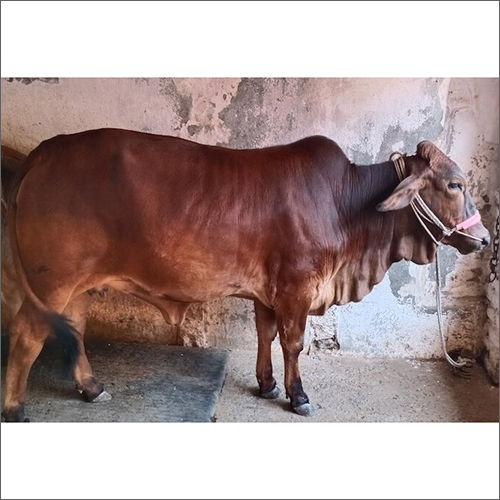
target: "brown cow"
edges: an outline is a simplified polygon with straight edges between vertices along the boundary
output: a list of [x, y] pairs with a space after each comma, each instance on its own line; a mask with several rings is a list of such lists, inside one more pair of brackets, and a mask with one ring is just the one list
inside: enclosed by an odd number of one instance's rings
[[[235, 150], [199, 144], [177, 138], [113, 129], [101, 129], [70, 135], [62, 135], [43, 142], [29, 155], [9, 202], [8, 221], [16, 270], [26, 298], [11, 327], [4, 409], [5, 420], [24, 420], [26, 381], [31, 367], [51, 330], [76, 350], [74, 374], [77, 388], [89, 402], [107, 397], [102, 385], [95, 379], [85, 353], [83, 338], [89, 290], [113, 287], [132, 294], [158, 307], [168, 322], [181, 323], [189, 304], [231, 295], [254, 300], [258, 336], [257, 377], [262, 397], [275, 398], [279, 393], [272, 371], [271, 344], [278, 331], [285, 362], [285, 389], [294, 411], [305, 416], [313, 411], [300, 379], [298, 361], [307, 314], [322, 314], [332, 305], [361, 300], [382, 278], [391, 264], [405, 258], [421, 265], [433, 261], [437, 247], [418, 222], [408, 205], [418, 193], [447, 226], [453, 227], [476, 211], [458, 166], [428, 141], [418, 144], [416, 156], [405, 157], [407, 179], [399, 183], [392, 161], [370, 166], [357, 166], [350, 162], [336, 143], [324, 137], [310, 137], [288, 145], [251, 150]], [[472, 240], [454, 232], [442, 240], [465, 254], [483, 248], [489, 241], [488, 231], [479, 222], [466, 231], [482, 241]], [[432, 234], [440, 240], [439, 229], [431, 227]]]

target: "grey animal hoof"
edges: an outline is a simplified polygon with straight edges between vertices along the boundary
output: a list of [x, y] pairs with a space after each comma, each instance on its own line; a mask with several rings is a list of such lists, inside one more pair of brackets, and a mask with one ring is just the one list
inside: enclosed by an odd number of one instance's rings
[[18, 408], [13, 410], [4, 410], [1, 414], [1, 418], [3, 422], [27, 422], [31, 421], [29, 419], [24, 417], [24, 409], [21, 407]]
[[265, 392], [261, 392], [259, 393], [260, 397], [264, 398], [265, 399], [277, 399], [280, 395], [280, 391], [279, 387], [275, 384], [274, 388], [269, 391]]
[[315, 409], [313, 405], [309, 403], [304, 403], [304, 404], [294, 407], [292, 407], [293, 411], [299, 415], [304, 416], [311, 416], [315, 413]]
[[91, 401], [93, 403], [98, 403], [108, 401], [112, 399], [112, 396], [105, 390], [103, 390], [98, 396]]

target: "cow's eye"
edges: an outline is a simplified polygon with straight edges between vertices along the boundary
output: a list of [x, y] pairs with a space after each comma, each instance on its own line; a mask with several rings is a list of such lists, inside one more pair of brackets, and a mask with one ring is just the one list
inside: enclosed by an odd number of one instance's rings
[[454, 190], [458, 190], [463, 191], [463, 186], [461, 183], [455, 182], [451, 182], [448, 184], [448, 188]]

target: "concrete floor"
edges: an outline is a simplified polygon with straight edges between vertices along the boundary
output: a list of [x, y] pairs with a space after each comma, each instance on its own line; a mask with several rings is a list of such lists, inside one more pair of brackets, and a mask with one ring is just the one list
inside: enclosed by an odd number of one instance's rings
[[[354, 358], [337, 352], [316, 352], [301, 355], [300, 362], [304, 387], [316, 409], [315, 416], [304, 418], [291, 412], [283, 390], [283, 363], [279, 345], [273, 345], [275, 376], [282, 391], [281, 398], [274, 400], [264, 400], [256, 396], [256, 382], [254, 372], [256, 352], [251, 350], [233, 350], [229, 352], [224, 385], [219, 396], [220, 382], [214, 381], [210, 387], [202, 388], [209, 382], [204, 373], [215, 371], [215, 364], [202, 362], [195, 356], [188, 364], [179, 359], [180, 348], [147, 344], [123, 344], [89, 343], [89, 358], [96, 374], [114, 397], [112, 401], [95, 404], [85, 403], [79, 399], [71, 381], [62, 379], [60, 367], [55, 372], [49, 358], [34, 367], [30, 380], [26, 413], [34, 421], [190, 421], [192, 400], [201, 397], [198, 392], [208, 391], [208, 397], [213, 399], [211, 414], [200, 420], [209, 420], [215, 407], [214, 420], [218, 422], [445, 422], [498, 421], [498, 387], [493, 386], [481, 366], [475, 365], [471, 381], [456, 377], [444, 361], [420, 361]], [[182, 397], [170, 381], [174, 373], [185, 381], [182, 385], [189, 387], [198, 376], [201, 382], [193, 384], [186, 397]], [[225, 353], [218, 352], [218, 365], [225, 359]], [[60, 365], [61, 352], [54, 363]]]
[[481, 422], [498, 421], [499, 409], [499, 390], [491, 382], [482, 366], [474, 365], [472, 380], [456, 377], [445, 361], [428, 361], [376, 359], [364, 359], [345, 356], [339, 353], [317, 352], [310, 355], [301, 355], [300, 362], [303, 386], [316, 409], [315, 415], [307, 418], [301, 417], [289, 411], [289, 402], [284, 398], [283, 382], [283, 364], [279, 346], [274, 346], [273, 356], [275, 377], [283, 393], [278, 400], [265, 400], [255, 397], [255, 379], [254, 372], [255, 352], [234, 351], [230, 353], [225, 383], [216, 410], [216, 419], [220, 422], [453, 422]]

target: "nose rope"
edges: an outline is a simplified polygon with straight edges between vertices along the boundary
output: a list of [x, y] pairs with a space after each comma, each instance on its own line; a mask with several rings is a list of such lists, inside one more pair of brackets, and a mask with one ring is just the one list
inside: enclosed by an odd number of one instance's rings
[[[435, 262], [436, 280], [436, 307], [438, 322], [438, 328], [440, 336], [442, 349], [446, 360], [450, 365], [459, 370], [460, 374], [465, 377], [470, 377], [470, 371], [473, 364], [473, 360], [459, 356], [457, 362], [448, 354], [446, 340], [442, 323], [441, 285], [440, 284], [441, 276], [439, 258], [439, 248], [441, 245], [441, 240], [437, 240], [425, 223], [424, 219], [438, 227], [443, 232], [443, 238], [455, 233], [465, 236], [475, 240], [481, 241], [483, 240], [463, 232], [459, 229], [466, 229], [480, 222], [480, 216], [478, 212], [453, 228], [449, 228], [443, 224], [439, 218], [432, 211], [418, 194], [417, 194], [410, 204], [415, 216], [437, 247]], [[390, 158], [394, 164], [399, 181], [402, 181], [406, 176], [406, 169], [403, 155], [398, 152], [394, 152]]]

